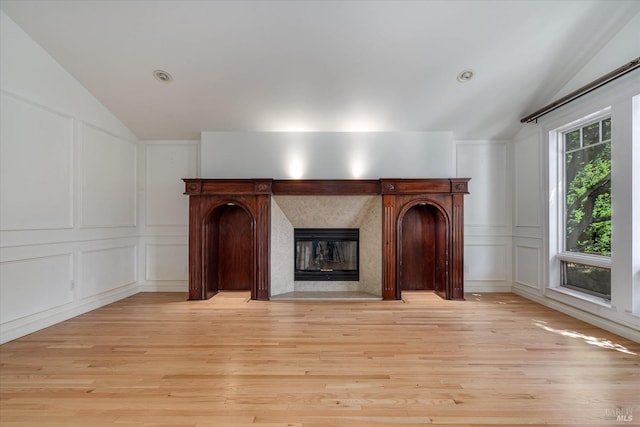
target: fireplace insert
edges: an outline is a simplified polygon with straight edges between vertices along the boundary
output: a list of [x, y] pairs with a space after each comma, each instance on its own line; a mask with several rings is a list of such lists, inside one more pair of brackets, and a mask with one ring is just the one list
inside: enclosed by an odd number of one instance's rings
[[294, 252], [295, 256], [294, 271], [294, 281], [359, 281], [359, 229], [355, 228], [295, 228], [294, 233]]

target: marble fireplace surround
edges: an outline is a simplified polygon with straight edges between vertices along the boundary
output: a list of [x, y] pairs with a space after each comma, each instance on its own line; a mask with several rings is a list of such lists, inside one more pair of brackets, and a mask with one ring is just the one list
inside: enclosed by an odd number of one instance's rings
[[[271, 244], [270, 248], [271, 258], [270, 299], [328, 298], [332, 296], [337, 298], [382, 299], [382, 197], [375, 195], [355, 195], [351, 196], [327, 195], [294, 196], [274, 195], [271, 201]], [[360, 281], [294, 281], [294, 269], [293, 244], [294, 228], [358, 228], [360, 232], [360, 250], [359, 259]]]
[[[411, 256], [414, 242], [404, 240], [403, 230], [405, 218], [415, 217], [413, 208], [428, 207], [436, 222], [438, 249], [435, 274], [439, 274], [435, 293], [446, 299], [464, 299], [463, 282], [463, 207], [470, 178], [349, 180], [207, 179], [185, 178], [185, 194], [189, 196], [189, 300], [200, 300], [209, 298], [239, 277], [251, 289], [251, 299], [260, 300], [277, 299], [286, 295], [320, 291], [328, 294], [353, 293], [377, 299], [394, 300], [401, 299], [400, 281], [403, 255]], [[293, 280], [293, 229], [299, 227], [360, 228], [360, 281], [309, 282]], [[236, 234], [237, 244], [229, 244], [229, 230], [248, 230]], [[235, 255], [228, 261], [224, 251], [235, 251], [234, 246], [241, 247], [241, 256]], [[229, 227], [222, 218], [240, 222]], [[416, 235], [407, 229], [404, 236]], [[223, 269], [226, 282], [220, 279]], [[225, 216], [229, 209], [236, 213]]]

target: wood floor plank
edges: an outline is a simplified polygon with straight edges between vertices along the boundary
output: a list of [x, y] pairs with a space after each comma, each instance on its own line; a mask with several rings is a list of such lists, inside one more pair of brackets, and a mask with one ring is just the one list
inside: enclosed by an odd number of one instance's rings
[[5, 426], [328, 426], [417, 425], [439, 424], [468, 426], [491, 425], [632, 425], [640, 420], [640, 345], [511, 294], [473, 294], [464, 301], [445, 301], [431, 293], [405, 292], [403, 302], [378, 301], [250, 301], [247, 292], [227, 292], [206, 301], [187, 301], [184, 293], [142, 293], [0, 346], [0, 425]]

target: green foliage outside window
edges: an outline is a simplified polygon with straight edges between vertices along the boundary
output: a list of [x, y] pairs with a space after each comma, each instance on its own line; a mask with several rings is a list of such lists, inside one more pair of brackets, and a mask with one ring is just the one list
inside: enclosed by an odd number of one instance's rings
[[567, 251], [606, 256], [611, 256], [611, 119], [607, 119], [593, 123], [565, 134], [565, 177], [566, 181], [565, 194], [566, 234], [565, 247]]
[[601, 268], [583, 264], [570, 262], [562, 262], [562, 285], [572, 289], [609, 299], [611, 294], [611, 278], [610, 269], [606, 268]]

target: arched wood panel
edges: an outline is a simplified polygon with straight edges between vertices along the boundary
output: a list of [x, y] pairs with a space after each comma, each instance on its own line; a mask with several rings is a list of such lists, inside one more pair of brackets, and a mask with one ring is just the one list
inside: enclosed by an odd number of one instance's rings
[[448, 232], [446, 219], [436, 208], [429, 204], [421, 203], [409, 209], [404, 215], [401, 221], [401, 228], [399, 262], [399, 285], [401, 290], [429, 290], [442, 291], [445, 287], [446, 282], [447, 236]]
[[220, 290], [251, 290], [254, 279], [254, 246], [253, 221], [247, 211], [235, 203], [231, 202], [221, 203], [217, 201], [218, 205], [213, 208], [210, 214], [204, 217], [202, 248], [202, 258], [205, 262], [201, 265], [203, 281], [204, 297], [208, 299]]
[[[464, 236], [463, 195], [468, 193], [467, 188], [468, 178], [452, 178], [450, 179], [417, 180], [409, 179], [381, 180], [381, 191], [383, 198], [383, 294], [384, 300], [401, 299], [401, 290], [406, 289], [434, 289], [437, 294], [446, 299], [464, 300], [463, 260]], [[426, 223], [429, 218], [434, 228]], [[428, 214], [420, 210], [429, 209]], [[423, 209], [423, 205], [432, 207]], [[429, 265], [422, 265], [426, 261]]]
[[253, 228], [250, 216], [241, 208], [235, 205], [225, 205], [219, 208], [221, 212], [217, 223], [210, 226], [218, 228], [217, 239], [217, 249], [216, 253], [218, 274], [217, 281], [219, 290], [241, 290], [250, 291], [253, 283]]

